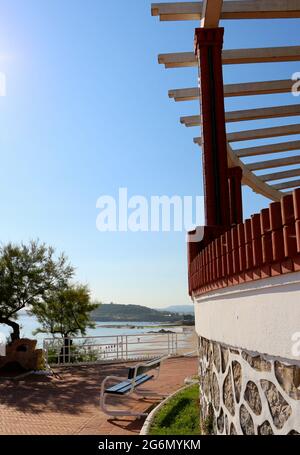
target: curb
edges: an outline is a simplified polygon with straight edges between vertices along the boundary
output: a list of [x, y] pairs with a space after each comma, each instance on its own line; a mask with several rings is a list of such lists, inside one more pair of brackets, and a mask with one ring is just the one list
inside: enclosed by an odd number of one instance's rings
[[142, 428], [139, 434], [145, 436], [149, 434], [150, 428], [156, 415], [160, 409], [179, 393], [188, 388], [193, 384], [189, 384], [182, 387], [176, 391], [166, 398], [153, 409], [150, 413], [146, 419]]

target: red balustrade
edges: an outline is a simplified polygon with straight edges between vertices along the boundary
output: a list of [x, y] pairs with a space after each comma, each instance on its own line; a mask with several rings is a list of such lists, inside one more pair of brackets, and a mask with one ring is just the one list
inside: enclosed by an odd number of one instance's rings
[[[254, 280], [262, 279], [282, 274], [300, 271], [300, 188], [282, 197], [281, 202], [274, 202], [266, 209], [246, 220], [242, 223], [235, 226], [205, 246], [196, 254], [190, 255], [189, 272], [189, 286], [190, 294], [197, 293], [205, 293], [215, 289], [231, 286]], [[195, 251], [195, 244], [192, 250]]]

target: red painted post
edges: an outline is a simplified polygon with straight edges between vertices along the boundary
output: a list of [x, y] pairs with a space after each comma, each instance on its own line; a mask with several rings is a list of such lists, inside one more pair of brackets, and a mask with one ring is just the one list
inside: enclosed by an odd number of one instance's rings
[[226, 251], [227, 269], [228, 281], [228, 285], [232, 285], [233, 283], [233, 263], [232, 244], [231, 231], [227, 231], [225, 234], [226, 244]]
[[263, 264], [261, 270], [261, 277], [264, 278], [269, 277], [271, 274], [272, 252], [272, 242], [270, 226], [270, 213], [269, 209], [262, 209], [260, 216], [261, 229], [262, 239], [262, 260]]
[[205, 267], [205, 285], [207, 285], [209, 280], [208, 265], [208, 250], [207, 246], [204, 250]]
[[300, 188], [294, 190], [293, 195], [294, 214], [295, 216], [295, 230], [297, 249], [297, 256], [293, 259], [294, 263], [294, 267], [295, 271], [300, 271]]
[[214, 283], [216, 282], [217, 278], [217, 248], [216, 241], [215, 239], [212, 243], [212, 279]]
[[297, 248], [297, 252], [300, 253], [300, 188], [293, 192], [293, 198], [294, 210], [295, 218], [296, 234]]
[[[227, 284], [227, 274], [228, 276], [227, 269], [227, 264], [226, 245], [226, 238], [224, 233], [222, 236], [221, 234], [221, 243], [222, 261], [222, 276], [224, 280], [224, 285]], [[226, 280], [226, 284], [225, 282]]]
[[220, 226], [225, 230], [230, 226], [229, 207], [228, 182], [227, 145], [225, 122], [224, 95], [222, 61], [222, 53], [224, 28], [197, 28], [195, 31], [195, 53], [198, 59], [199, 78], [201, 90], [200, 98], [202, 121], [203, 163], [204, 181], [206, 225], [209, 227]]
[[212, 243], [210, 243], [207, 248], [208, 252], [208, 284], [210, 285], [212, 281]]
[[218, 288], [220, 285], [220, 281], [223, 276], [222, 267], [222, 254], [221, 241], [221, 237], [218, 237], [216, 240], [217, 259], [217, 272]]
[[239, 260], [239, 252], [238, 233], [237, 226], [234, 226], [231, 230], [232, 251], [233, 257], [233, 278], [234, 284], [238, 284], [239, 282], [240, 265]]
[[246, 272], [245, 276], [247, 282], [253, 280], [253, 257], [252, 242], [251, 221], [250, 219], [246, 219], [244, 223], [245, 235], [245, 239], [246, 259]]
[[293, 263], [292, 259], [297, 253], [297, 246], [295, 224], [295, 219], [293, 199], [292, 195], [285, 195], [281, 200], [281, 206], [283, 226], [284, 252], [286, 258], [282, 264], [282, 273], [288, 273], [294, 271]]
[[246, 255], [245, 238], [245, 231], [244, 224], [239, 224], [237, 227], [238, 235], [239, 255], [239, 261], [240, 273], [239, 282], [242, 283], [245, 281], [246, 259]]
[[261, 278], [262, 253], [262, 243], [260, 221], [260, 214], [256, 214], [251, 217], [252, 244], [253, 252], [253, 279], [257, 279]]
[[198, 287], [202, 287], [204, 283], [204, 265], [203, 250], [200, 254], [200, 286]]
[[272, 244], [272, 260], [273, 262], [271, 266], [271, 275], [274, 276], [281, 274], [281, 263], [284, 258], [284, 252], [283, 229], [281, 209], [281, 205], [280, 202], [274, 202], [269, 205], [270, 215], [270, 224]]

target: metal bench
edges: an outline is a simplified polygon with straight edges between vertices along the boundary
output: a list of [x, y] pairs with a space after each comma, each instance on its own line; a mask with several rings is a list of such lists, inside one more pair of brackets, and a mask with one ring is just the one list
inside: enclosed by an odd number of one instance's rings
[[[138, 417], [147, 416], [147, 413], [143, 413], [133, 412], [128, 409], [120, 410], [107, 408], [106, 400], [108, 396], [115, 396], [124, 397], [132, 394], [141, 395], [144, 397], [162, 397], [162, 395], [153, 391], [143, 390], [139, 391], [138, 388], [151, 380], [157, 379], [159, 376], [161, 364], [165, 357], [161, 357], [145, 363], [140, 363], [133, 367], [129, 368], [128, 374], [128, 378], [122, 378], [115, 376], [107, 376], [102, 383], [101, 387], [100, 406], [103, 412], [110, 416], [134, 416]], [[118, 381], [114, 386], [106, 387], [109, 381]]]

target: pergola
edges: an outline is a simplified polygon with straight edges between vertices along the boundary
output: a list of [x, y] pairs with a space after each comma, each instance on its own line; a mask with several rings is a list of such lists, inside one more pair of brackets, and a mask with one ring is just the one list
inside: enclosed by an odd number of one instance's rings
[[[239, 83], [223, 85], [222, 65], [231, 65], [255, 63], [260, 64], [263, 79], [264, 64], [271, 62], [283, 62], [300, 61], [300, 46], [239, 49], [223, 50], [223, 28], [218, 27], [221, 20], [300, 18], [300, 0], [250, 0], [236, 1], [206, 0], [202, 2], [158, 3], [152, 4], [152, 16], [158, 16], [161, 21], [183, 21], [196, 20], [200, 22], [195, 34], [195, 52], [160, 54], [157, 60], [167, 68], [199, 67], [199, 87], [171, 89], [168, 96], [178, 102], [200, 99], [200, 113], [191, 116], [181, 117], [180, 122], [187, 127], [201, 127], [201, 137], [195, 137], [194, 142], [202, 147], [206, 205], [206, 226], [231, 226], [242, 222], [241, 184], [247, 185], [256, 192], [274, 201], [278, 201], [291, 190], [300, 186], [300, 179], [290, 179], [300, 176], [300, 153], [289, 156], [288, 151], [300, 151], [300, 140], [293, 140], [238, 149], [233, 147], [233, 143], [258, 139], [279, 138], [300, 134], [300, 123], [241, 131], [226, 134], [226, 123], [279, 118], [295, 117], [300, 115], [300, 104], [283, 105], [224, 112], [224, 97], [243, 97], [291, 92], [294, 80], [279, 80]], [[249, 157], [258, 157], [257, 161], [247, 163]], [[279, 158], [275, 155], [285, 153], [288, 155]], [[228, 186], [228, 193], [223, 189]]]

